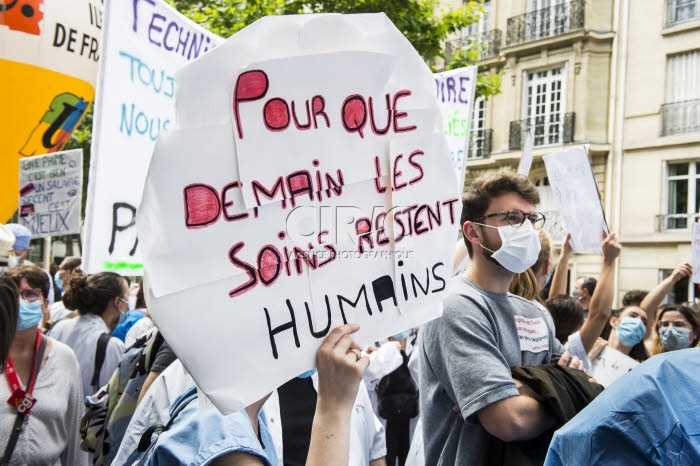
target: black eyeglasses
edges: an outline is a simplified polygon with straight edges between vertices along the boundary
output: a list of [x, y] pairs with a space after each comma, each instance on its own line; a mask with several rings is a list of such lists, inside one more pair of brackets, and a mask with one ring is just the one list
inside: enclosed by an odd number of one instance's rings
[[498, 216], [505, 216], [503, 219], [507, 221], [512, 227], [519, 227], [523, 225], [527, 219], [530, 221], [534, 229], [539, 230], [545, 225], [546, 218], [542, 213], [536, 212], [530, 214], [526, 214], [519, 210], [515, 209], [513, 210], [504, 211], [491, 214], [474, 219], [475, 222]]
[[20, 292], [20, 297], [26, 301], [32, 302], [37, 300], [41, 298], [43, 294], [41, 290], [39, 289], [27, 289]]

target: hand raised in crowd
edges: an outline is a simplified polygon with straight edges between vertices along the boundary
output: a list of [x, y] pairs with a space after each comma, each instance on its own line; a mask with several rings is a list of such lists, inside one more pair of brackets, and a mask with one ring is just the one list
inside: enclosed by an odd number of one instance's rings
[[613, 261], [619, 257], [621, 250], [621, 246], [618, 241], [616, 233], [606, 234], [604, 230], [602, 233], [602, 254], [603, 260], [609, 264], [615, 262]]
[[692, 276], [693, 272], [692, 264], [685, 262], [677, 265], [671, 274], [671, 277], [675, 283], [683, 278]]
[[359, 325], [347, 324], [336, 328], [329, 334], [319, 349], [317, 355], [317, 363], [319, 379], [318, 399], [338, 407], [344, 407], [351, 409], [357, 394], [362, 376], [370, 361], [368, 357], [360, 355], [362, 348], [349, 336], [359, 330]]
[[561, 356], [557, 363], [559, 366], [570, 367], [575, 369], [584, 370], [584, 365], [582, 361], [577, 357], [570, 354], [567, 349]]
[[573, 254], [571, 234], [567, 233], [563, 243], [562, 246], [561, 252], [561, 256], [562, 256], [568, 260], [572, 255]]
[[596, 341], [591, 349], [588, 354], [588, 358], [592, 361], [596, 359], [604, 348], [608, 345], [608, 341], [602, 338], [598, 337]]

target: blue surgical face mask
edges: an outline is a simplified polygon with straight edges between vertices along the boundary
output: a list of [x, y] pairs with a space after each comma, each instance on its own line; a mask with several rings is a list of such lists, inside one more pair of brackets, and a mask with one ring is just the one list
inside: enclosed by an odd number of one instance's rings
[[301, 378], [308, 378], [314, 375], [317, 371], [317, 370], [315, 367], [314, 369], [307, 371], [296, 377]]
[[690, 344], [690, 332], [689, 328], [669, 326], [670, 327], [661, 327], [659, 330], [659, 336], [664, 347], [666, 349], [670, 351], [688, 348]]
[[54, 276], [54, 282], [56, 286], [61, 292], [62, 294], [63, 290], [63, 286], [64, 284], [62, 279], [60, 278], [59, 271], [57, 271]]
[[410, 335], [412, 331], [410, 329], [403, 332], [396, 334], [393, 338], [397, 340], [402, 340], [408, 338]]
[[576, 299], [577, 299], [579, 298], [578, 293], [578, 292], [575, 288], [572, 292], [572, 296]]
[[42, 309], [42, 301], [38, 300], [30, 302], [20, 298], [19, 301], [19, 317], [17, 325], [17, 330], [26, 330], [36, 325], [41, 321], [43, 316]]
[[643, 321], [638, 318], [622, 317], [616, 331], [618, 339], [622, 345], [630, 347], [635, 345], [641, 342], [646, 332], [646, 328]]

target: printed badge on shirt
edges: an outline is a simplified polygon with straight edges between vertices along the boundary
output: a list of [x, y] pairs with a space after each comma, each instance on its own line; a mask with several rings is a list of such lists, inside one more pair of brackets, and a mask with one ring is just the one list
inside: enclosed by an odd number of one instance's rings
[[532, 318], [528, 318], [516, 315], [515, 320], [518, 333], [521, 351], [529, 351], [535, 353], [549, 350], [549, 332], [545, 319], [540, 317]]

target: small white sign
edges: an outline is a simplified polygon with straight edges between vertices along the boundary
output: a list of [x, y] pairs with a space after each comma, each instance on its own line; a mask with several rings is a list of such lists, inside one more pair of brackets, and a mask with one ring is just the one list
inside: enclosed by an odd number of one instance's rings
[[527, 318], [516, 314], [515, 318], [520, 344], [521, 351], [528, 351], [536, 353], [549, 350], [549, 330], [543, 318]]
[[591, 362], [591, 375], [596, 379], [598, 383], [608, 388], [608, 386], [640, 364], [637, 361], [615, 349], [606, 346], [600, 353], [598, 357]]
[[692, 254], [691, 259], [693, 270], [693, 274], [692, 279], [693, 283], [700, 283], [700, 224], [695, 221], [693, 230], [692, 247]]
[[534, 156], [533, 153], [533, 138], [531, 133], [528, 133], [526, 143], [518, 166], [517, 173], [526, 177], [528, 176], [532, 165]]
[[602, 231], [608, 232], [607, 224], [605, 220], [603, 208], [592, 168], [585, 148], [581, 147], [548, 155], [543, 157], [550, 185], [566, 232], [570, 233], [573, 253], [600, 253], [602, 245]]
[[31, 230], [33, 238], [48, 237], [80, 233], [81, 228], [82, 172], [82, 148], [20, 159], [19, 196], [19, 223]]

